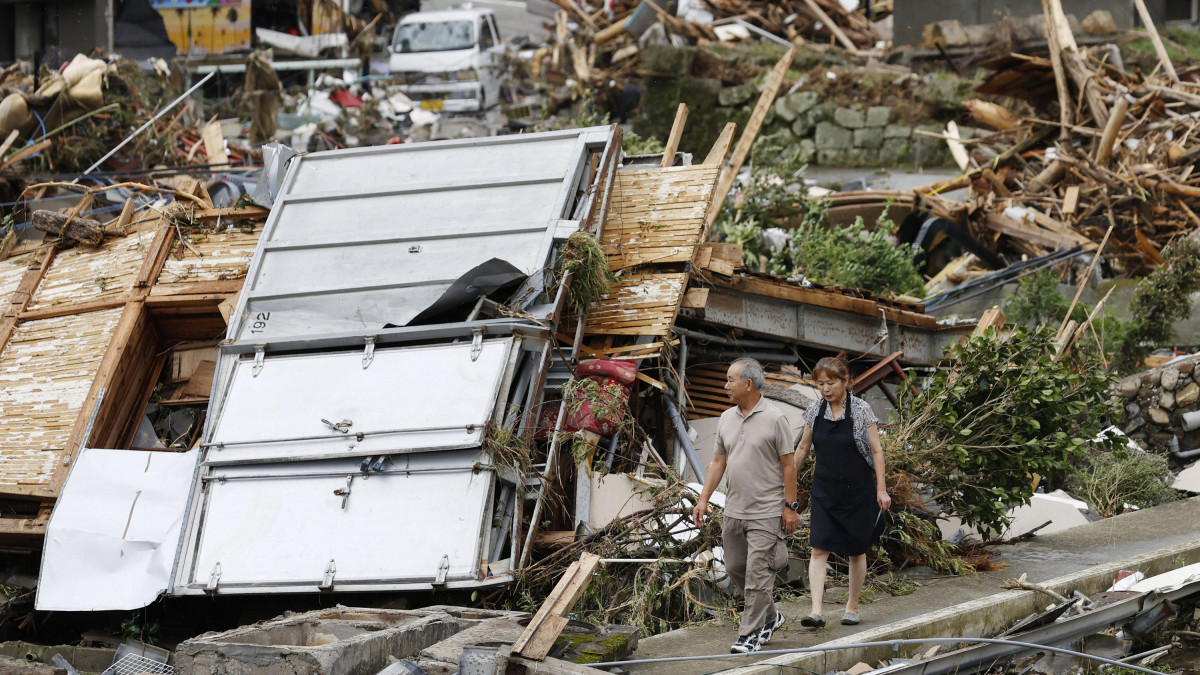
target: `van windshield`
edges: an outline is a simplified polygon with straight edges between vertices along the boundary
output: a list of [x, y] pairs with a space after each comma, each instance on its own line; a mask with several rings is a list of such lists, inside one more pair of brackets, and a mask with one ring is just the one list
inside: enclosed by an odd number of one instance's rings
[[411, 53], [445, 51], [468, 49], [474, 46], [474, 29], [472, 21], [447, 21], [445, 22], [412, 22], [399, 25], [396, 31], [392, 50], [399, 53]]

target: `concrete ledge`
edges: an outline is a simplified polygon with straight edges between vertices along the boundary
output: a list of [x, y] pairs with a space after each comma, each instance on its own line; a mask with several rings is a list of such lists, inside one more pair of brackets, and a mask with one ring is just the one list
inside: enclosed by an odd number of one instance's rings
[[[1045, 608], [1050, 599], [1037, 591], [1014, 591], [1002, 592], [916, 617], [827, 642], [822, 645], [840, 645], [896, 639], [918, 639], [926, 637], [990, 637], [1001, 632], [1015, 621]], [[1089, 595], [1103, 591], [1111, 585], [1118, 571], [1123, 569], [1141, 571], [1148, 577], [1163, 573], [1184, 565], [1200, 562], [1200, 539], [1116, 561], [1099, 563], [1087, 569], [1042, 582], [1044, 586], [1066, 595], [1075, 589]], [[725, 672], [738, 675], [794, 675], [797, 667], [821, 673], [847, 669], [859, 662], [871, 664], [898, 655], [890, 647], [877, 647], [785, 655]]]

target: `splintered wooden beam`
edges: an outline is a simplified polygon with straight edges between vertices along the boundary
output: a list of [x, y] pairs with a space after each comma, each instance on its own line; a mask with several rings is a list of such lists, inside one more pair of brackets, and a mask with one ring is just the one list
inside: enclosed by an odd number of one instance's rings
[[706, 240], [738, 173], [749, 155], [770, 108], [774, 104], [787, 72], [796, 54], [796, 50], [793, 46], [776, 64], [766, 82], [764, 88], [727, 165], [722, 168], [705, 221], [705, 225], [701, 239]]
[[1006, 324], [1006, 318], [1001, 310], [997, 305], [985, 311], [977, 323], [973, 336], [981, 336], [987, 328], [994, 327], [998, 330], [1002, 329]]
[[728, 122], [725, 126], [702, 163], [705, 166], [718, 166], [722, 164], [731, 147], [733, 138], [736, 132], [736, 123]]
[[675, 158], [679, 145], [681, 137], [688, 115], [688, 108], [686, 103], [680, 103], [670, 132], [661, 163], [661, 168], [667, 168], [674, 164]]
[[584, 552], [580, 558], [569, 567], [541, 606], [517, 641], [513, 644], [512, 652], [533, 660], [543, 660], [569, 621], [567, 616], [586, 589], [596, 568], [600, 561], [600, 556]]

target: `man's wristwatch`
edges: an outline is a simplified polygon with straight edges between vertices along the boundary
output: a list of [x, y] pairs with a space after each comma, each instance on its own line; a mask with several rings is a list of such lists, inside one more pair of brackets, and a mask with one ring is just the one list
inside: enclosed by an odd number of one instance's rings
[[785, 502], [784, 506], [798, 513], [800, 510], [800, 503], [797, 499], [797, 501]]

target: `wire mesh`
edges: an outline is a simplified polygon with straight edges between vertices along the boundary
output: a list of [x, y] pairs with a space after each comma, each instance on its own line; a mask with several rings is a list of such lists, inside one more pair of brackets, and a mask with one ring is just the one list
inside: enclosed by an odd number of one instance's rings
[[145, 657], [133, 654], [127, 654], [116, 662], [105, 671], [103, 675], [176, 675], [177, 669], [167, 664], [155, 661]]

